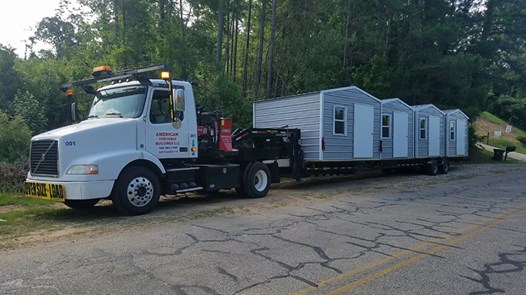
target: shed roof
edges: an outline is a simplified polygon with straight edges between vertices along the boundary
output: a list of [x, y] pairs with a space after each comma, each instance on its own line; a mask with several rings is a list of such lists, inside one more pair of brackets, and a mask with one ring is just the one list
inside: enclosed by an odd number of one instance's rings
[[469, 119], [469, 117], [463, 112], [459, 109], [449, 109], [442, 111], [447, 115], [455, 113], [459, 113], [465, 117], [467, 119]]
[[387, 98], [389, 99], [385, 99], [381, 100], [382, 104], [391, 103], [399, 103], [406, 107], [407, 108], [411, 110], [413, 110], [413, 108], [402, 100], [398, 98]]
[[322, 94], [334, 92], [349, 90], [354, 89], [364, 94], [373, 100], [374, 100], [380, 103], [382, 101], [371, 94], [367, 92], [356, 86], [349, 86], [347, 87], [336, 88], [332, 89], [322, 90], [321, 93]]
[[411, 107], [416, 111], [420, 111], [429, 108], [433, 108], [437, 110], [439, 112], [443, 114], [445, 114], [445, 113], [434, 105], [432, 104], [425, 104], [421, 105], [416, 105]]

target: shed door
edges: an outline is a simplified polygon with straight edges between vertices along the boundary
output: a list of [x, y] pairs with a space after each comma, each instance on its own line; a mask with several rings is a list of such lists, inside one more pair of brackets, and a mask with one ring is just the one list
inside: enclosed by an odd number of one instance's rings
[[457, 155], [465, 155], [466, 153], [466, 130], [467, 124], [466, 120], [461, 119], [457, 119], [456, 125], [457, 130], [456, 147]]
[[429, 156], [439, 156], [440, 154], [440, 118], [437, 116], [429, 116]]
[[394, 112], [393, 127], [393, 157], [408, 157], [408, 128], [409, 124], [408, 119], [408, 114], [403, 112]]
[[374, 122], [374, 106], [355, 104], [354, 109], [354, 119], [353, 123], [354, 127], [354, 135], [353, 139], [354, 145], [354, 158], [369, 158], [373, 157], [373, 144]]

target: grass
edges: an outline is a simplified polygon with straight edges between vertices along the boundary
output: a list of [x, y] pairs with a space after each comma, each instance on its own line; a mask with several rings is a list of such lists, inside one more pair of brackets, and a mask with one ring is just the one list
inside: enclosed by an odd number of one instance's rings
[[492, 122], [496, 124], [503, 125], [507, 125], [507, 123], [503, 120], [490, 113], [486, 111], [485, 111], [480, 114], [480, 117], [488, 121]]
[[[497, 137], [489, 136], [488, 144], [497, 147], [505, 149], [508, 146], [515, 146], [518, 153], [526, 154], [526, 148], [520, 141], [519, 143], [519, 138], [524, 137], [526, 138], [526, 132], [514, 126], [511, 133], [503, 133], [501, 137]], [[508, 123], [492, 114], [488, 112], [482, 112], [478, 118], [498, 126], [493, 128], [498, 128], [504, 130]], [[477, 131], [481, 133], [490, 132], [486, 126], [485, 131]]]
[[[486, 111], [485, 111], [480, 114], [480, 117], [486, 120], [496, 124], [501, 125], [504, 127], [510, 124], [505, 121]], [[513, 126], [513, 130], [512, 132], [516, 134], [518, 137], [522, 136], [526, 136], [526, 131], [524, 131], [517, 127]]]
[[469, 162], [475, 164], [491, 163], [496, 164], [505, 164], [524, 163], [522, 162], [508, 157], [506, 161], [496, 161], [492, 160], [493, 156], [493, 152], [488, 151], [480, 149], [471, 149], [469, 152]]
[[[24, 197], [20, 193], [0, 192], [0, 248], [9, 247], [17, 243], [18, 238], [27, 237], [36, 234], [46, 236], [47, 234], [61, 230], [67, 227], [78, 227], [86, 225], [90, 221], [99, 220], [99, 216], [103, 218], [111, 214], [115, 215], [113, 211], [103, 207], [97, 207], [101, 209], [88, 210], [81, 212], [69, 209], [55, 202]], [[107, 211], [106, 215], [101, 211]], [[81, 222], [88, 221], [85, 223]]]
[[8, 206], [8, 205], [24, 207], [30, 207], [41, 206], [48, 207], [53, 205], [54, 203], [48, 201], [23, 197], [20, 193], [16, 193], [0, 192], [0, 206]]
[[518, 145], [503, 138], [500, 138], [490, 137], [489, 141], [489, 145], [490, 145], [504, 149], [508, 146], [515, 146], [516, 148], [516, 152], [524, 154], [526, 154], [526, 149], [524, 146]]

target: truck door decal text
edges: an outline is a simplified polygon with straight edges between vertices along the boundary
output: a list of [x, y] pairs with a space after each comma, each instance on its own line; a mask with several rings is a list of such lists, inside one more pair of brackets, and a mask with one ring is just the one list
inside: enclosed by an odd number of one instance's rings
[[156, 132], [155, 139], [155, 145], [160, 153], [174, 153], [178, 152], [179, 146], [180, 145], [179, 138], [178, 139], [179, 135], [177, 132]]

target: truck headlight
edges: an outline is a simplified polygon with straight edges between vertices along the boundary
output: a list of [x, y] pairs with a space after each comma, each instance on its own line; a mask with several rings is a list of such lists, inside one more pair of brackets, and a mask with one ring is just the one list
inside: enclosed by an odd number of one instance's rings
[[73, 165], [68, 169], [67, 174], [72, 175], [82, 175], [97, 174], [99, 173], [98, 166], [99, 165], [89, 164], [80, 164], [78, 165]]

